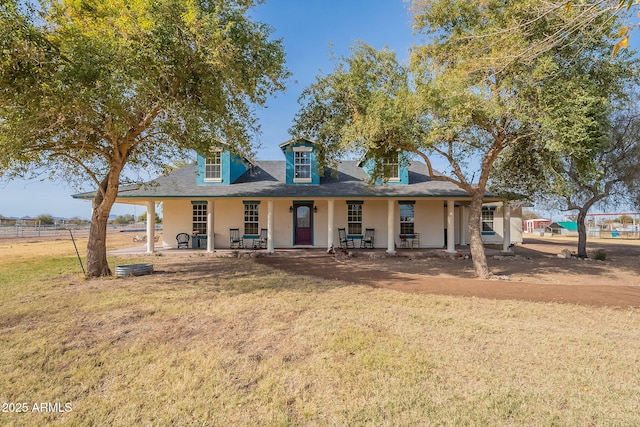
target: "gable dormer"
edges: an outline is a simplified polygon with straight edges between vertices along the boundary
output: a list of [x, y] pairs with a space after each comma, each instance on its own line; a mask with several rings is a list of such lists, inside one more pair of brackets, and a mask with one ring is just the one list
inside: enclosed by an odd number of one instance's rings
[[221, 147], [213, 147], [206, 156], [198, 154], [197, 159], [197, 185], [230, 185], [246, 172], [250, 165], [248, 160], [236, 154], [232, 154], [229, 150]]
[[409, 163], [408, 156], [404, 153], [400, 151], [393, 151], [392, 153], [379, 160], [374, 159], [366, 156], [361, 160], [358, 166], [362, 168], [369, 177], [374, 176], [377, 168], [384, 177], [384, 180], [380, 178], [376, 179], [375, 183], [380, 186], [385, 180], [387, 184], [409, 184], [409, 170], [408, 172]]
[[317, 160], [316, 146], [310, 141], [303, 139], [293, 139], [280, 145], [280, 147], [285, 155], [286, 163], [286, 184], [305, 184], [320, 185], [320, 175]]

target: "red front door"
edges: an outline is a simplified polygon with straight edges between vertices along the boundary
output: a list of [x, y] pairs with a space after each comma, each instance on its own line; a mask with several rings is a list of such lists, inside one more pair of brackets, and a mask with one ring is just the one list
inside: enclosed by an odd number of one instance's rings
[[294, 205], [293, 219], [294, 223], [294, 245], [312, 245], [313, 241], [312, 237], [313, 237], [312, 231], [313, 227], [313, 202], [295, 202]]

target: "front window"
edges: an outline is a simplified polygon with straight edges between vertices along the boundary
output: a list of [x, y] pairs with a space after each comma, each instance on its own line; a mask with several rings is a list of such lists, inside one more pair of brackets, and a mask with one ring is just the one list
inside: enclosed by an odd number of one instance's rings
[[244, 235], [259, 235], [259, 203], [244, 203]]
[[205, 181], [221, 181], [221, 152], [217, 151], [218, 152], [211, 152], [205, 161]]
[[348, 226], [347, 232], [349, 234], [362, 235], [362, 202], [348, 202], [347, 218]]
[[414, 203], [404, 203], [400, 205], [400, 234], [414, 234]]
[[192, 204], [192, 226], [193, 234], [198, 234], [207, 235], [207, 204], [202, 203]]
[[399, 180], [399, 169], [398, 154], [394, 153], [386, 156], [383, 160], [383, 172], [385, 178], [391, 181], [395, 181]]
[[482, 232], [488, 234], [494, 233], [494, 210], [490, 209], [482, 209]]
[[311, 151], [294, 151], [294, 168], [295, 174], [294, 181], [311, 181]]

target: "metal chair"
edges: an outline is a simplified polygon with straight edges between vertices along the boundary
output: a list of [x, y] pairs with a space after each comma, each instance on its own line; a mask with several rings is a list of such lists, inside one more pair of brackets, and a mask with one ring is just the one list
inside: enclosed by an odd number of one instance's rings
[[347, 236], [345, 228], [338, 228], [339, 238], [340, 244], [340, 248], [354, 248], [354, 239]]
[[241, 236], [238, 228], [234, 228], [229, 230], [230, 232], [230, 248], [244, 248], [244, 242], [242, 236]]
[[375, 229], [371, 228], [366, 228], [365, 230], [365, 234], [362, 240], [361, 241], [361, 248], [372, 248], [374, 247], [374, 243]]
[[176, 239], [178, 244], [177, 249], [183, 248], [189, 248], [190, 235], [186, 233], [180, 233], [176, 235]]
[[260, 232], [260, 237], [257, 239], [253, 239], [253, 245], [252, 245], [254, 249], [266, 249], [267, 247], [267, 229], [262, 228]]
[[416, 248], [420, 248], [420, 238], [419, 233], [415, 233], [413, 234], [413, 238], [411, 241], [411, 248], [418, 247]]

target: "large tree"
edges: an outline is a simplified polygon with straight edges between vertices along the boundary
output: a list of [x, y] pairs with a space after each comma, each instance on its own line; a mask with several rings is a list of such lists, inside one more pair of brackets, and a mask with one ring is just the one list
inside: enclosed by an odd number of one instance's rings
[[[586, 218], [591, 208], [602, 201], [631, 205], [638, 200], [640, 179], [640, 114], [636, 108], [608, 108], [590, 97], [579, 96], [579, 91], [574, 91], [569, 98], [562, 99], [563, 106], [558, 105], [553, 117], [558, 121], [557, 126], [549, 129], [548, 138], [506, 153], [494, 171], [494, 184], [527, 196], [531, 199], [568, 211], [577, 211], [578, 238], [577, 256], [587, 258], [587, 239]], [[572, 143], [561, 146], [555, 145], [556, 138], [570, 138]], [[603, 113], [608, 111], [610, 116], [602, 117]], [[566, 116], [560, 117], [563, 112]]]
[[640, 62], [631, 52], [623, 51], [614, 56], [609, 53], [610, 41], [606, 34], [591, 33], [590, 43], [570, 44], [555, 47], [548, 52], [555, 61], [547, 69], [547, 77], [536, 90], [540, 130], [525, 144], [517, 144], [506, 149], [493, 172], [493, 185], [507, 191], [511, 190], [530, 197], [550, 201], [564, 209], [578, 211], [578, 255], [585, 258], [587, 236], [585, 220], [588, 212], [596, 203], [611, 198], [628, 201], [639, 193], [635, 184], [640, 177], [639, 119], [636, 89]]
[[[582, 46], [614, 36], [613, 30], [619, 27], [612, 9], [604, 8], [592, 14], [577, 30], [557, 32], [571, 22], [578, 22], [584, 9], [579, 7], [549, 7], [550, 2], [539, 0], [508, 2], [497, 0], [471, 2], [464, 0], [414, 0], [415, 32], [428, 37], [427, 42], [412, 49], [411, 62], [407, 65], [400, 64], [389, 50], [378, 51], [361, 43], [349, 57], [342, 59], [331, 74], [321, 77], [303, 93], [301, 109], [291, 132], [310, 135], [324, 145], [328, 151], [356, 147], [379, 159], [400, 148], [419, 156], [430, 166], [430, 157], [435, 155], [446, 160], [448, 166], [443, 175], [433, 174], [431, 178], [453, 182], [471, 195], [470, 218], [470, 245], [476, 276], [483, 278], [490, 276], [481, 236], [481, 210], [493, 166], [505, 149], [529, 144], [540, 131], [541, 108], [538, 91], [547, 89], [544, 83], [555, 71], [564, 51], [552, 47], [568, 45]], [[614, 43], [611, 37], [607, 52]], [[551, 44], [548, 35], [555, 34]]]
[[161, 167], [190, 150], [204, 151], [221, 140], [238, 151], [249, 153], [258, 127], [252, 108], [263, 103], [270, 94], [282, 88], [288, 73], [284, 67], [284, 52], [280, 40], [270, 40], [271, 28], [248, 18], [247, 12], [260, 0], [59, 0], [35, 2], [2, 0], [0, 7], [0, 167], [6, 178], [44, 172], [68, 180], [91, 180], [97, 188], [93, 206], [90, 236], [87, 251], [87, 276], [111, 275], [106, 256], [106, 227], [109, 214], [127, 169]]

